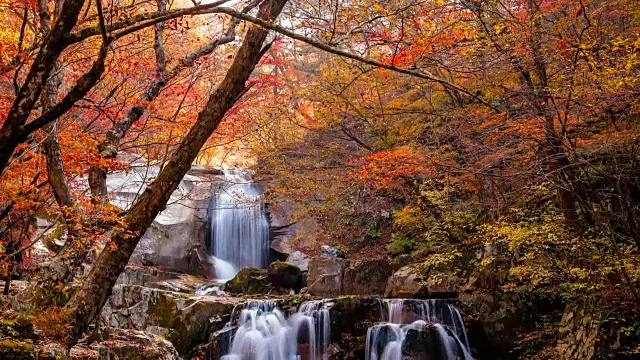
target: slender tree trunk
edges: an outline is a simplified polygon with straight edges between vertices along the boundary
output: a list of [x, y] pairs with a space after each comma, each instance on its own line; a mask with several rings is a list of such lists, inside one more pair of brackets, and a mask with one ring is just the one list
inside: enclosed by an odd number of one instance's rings
[[[68, 185], [67, 179], [64, 170], [64, 164], [58, 136], [58, 123], [55, 121], [43, 127], [46, 136], [43, 142], [43, 146], [46, 158], [49, 183], [52, 189], [57, 203], [61, 208], [66, 207], [72, 208], [74, 204], [74, 200]], [[41, 97], [42, 111], [44, 113], [54, 107], [57, 103], [57, 97], [59, 89], [62, 83], [62, 76], [60, 73], [60, 66], [56, 62], [46, 83]], [[38, 0], [38, 6], [40, 21], [40, 29], [44, 36], [48, 35], [51, 31], [51, 17], [48, 9], [47, 0]], [[55, 16], [59, 18], [59, 11], [61, 11], [64, 0], [57, 0], [55, 10], [56, 8]]]
[[[147, 229], [159, 212], [163, 210], [170, 196], [190, 167], [202, 147], [221, 122], [226, 113], [246, 91], [245, 84], [264, 52], [263, 45], [268, 33], [265, 29], [253, 27], [248, 32], [225, 77], [209, 98], [203, 110], [199, 113], [197, 121], [172, 155], [169, 161], [156, 178], [127, 212], [124, 219], [125, 231], [115, 232], [111, 238], [111, 246], [107, 247], [100, 255], [83, 285], [75, 294], [63, 309], [69, 327], [66, 333], [65, 343], [69, 347], [73, 346], [97, 315], [107, 300], [118, 277], [125, 267], [141, 236]], [[271, 20], [278, 16], [287, 0], [268, 0], [261, 5], [258, 17]]]
[[[33, 290], [30, 294], [30, 303], [33, 309], [43, 309], [55, 302], [64, 303], [63, 289], [59, 287], [61, 283], [65, 285], [71, 281], [76, 270], [84, 260], [92, 244], [81, 240], [75, 228], [78, 210], [75, 206], [75, 200], [70, 190], [64, 170], [64, 164], [58, 136], [58, 122], [54, 121], [43, 128], [46, 136], [43, 143], [47, 166], [48, 180], [67, 227], [67, 240], [59, 253], [48, 264], [42, 264], [40, 272], [34, 281]], [[53, 67], [51, 75], [46, 84], [41, 99], [43, 113], [56, 106], [59, 88], [62, 82], [62, 77], [59, 73], [61, 67], [57, 64]], [[46, 36], [51, 30], [51, 19], [46, 0], [38, 0], [39, 13], [41, 30]], [[57, 18], [65, 0], [57, 0], [55, 8]], [[76, 241], [81, 241], [80, 245]]]
[[66, 39], [76, 25], [79, 14], [84, 4], [84, 0], [66, 0], [60, 11], [60, 16], [44, 41], [43, 46], [34, 60], [23, 85], [19, 90], [10, 110], [0, 130], [0, 174], [3, 173], [16, 147], [27, 138], [27, 134], [23, 128], [43, 89], [59, 56], [67, 46]]

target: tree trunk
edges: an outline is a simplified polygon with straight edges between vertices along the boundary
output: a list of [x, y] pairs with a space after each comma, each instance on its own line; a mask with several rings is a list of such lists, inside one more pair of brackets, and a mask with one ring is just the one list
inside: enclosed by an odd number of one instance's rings
[[[197, 121], [172, 155], [169, 161], [156, 178], [127, 212], [124, 219], [125, 230], [115, 232], [111, 238], [111, 244], [103, 250], [84, 283], [63, 309], [68, 326], [65, 342], [68, 347], [75, 345], [82, 334], [97, 315], [107, 300], [118, 277], [125, 267], [142, 234], [145, 232], [159, 212], [164, 209], [171, 194], [177, 187], [204, 144], [218, 126], [226, 113], [245, 92], [245, 84], [264, 52], [262, 46], [269, 32], [265, 29], [253, 27], [248, 32], [226, 76], [210, 96], [203, 110], [199, 113]], [[272, 20], [280, 14], [286, 0], [268, 0], [261, 5], [258, 16], [263, 19]]]
[[[103, 159], [116, 159], [121, 140], [125, 137], [128, 131], [134, 123], [140, 119], [146, 110], [147, 104], [156, 99], [160, 94], [165, 85], [179, 74], [182, 70], [195, 64], [196, 60], [210, 54], [221, 45], [235, 41], [238, 22], [235, 18], [226, 33], [215, 39], [203, 47], [188, 55], [170, 70], [166, 72], [166, 58], [162, 41], [162, 23], [155, 27], [156, 34], [154, 40], [154, 46], [158, 71], [156, 79], [150, 84], [141, 97], [138, 105], [131, 108], [125, 117], [111, 128], [107, 133], [105, 138], [98, 146], [98, 151]], [[106, 185], [107, 175], [107, 169], [99, 166], [92, 166], [89, 170], [88, 180], [92, 196], [96, 203], [103, 203], [107, 201], [108, 190]], [[255, 1], [245, 7], [242, 12], [247, 12], [256, 6]], [[167, 4], [158, 3], [159, 9]]]
[[44, 40], [42, 47], [32, 64], [26, 78], [15, 99], [0, 130], [0, 175], [4, 172], [15, 149], [28, 135], [23, 128], [41, 93], [61, 53], [67, 46], [67, 37], [75, 26], [80, 12], [84, 4], [84, 0], [66, 0], [61, 9], [60, 14], [51, 31]]
[[[43, 146], [46, 158], [49, 183], [53, 191], [56, 201], [60, 208], [69, 207], [73, 207], [74, 201], [64, 171], [64, 164], [59, 142], [57, 120], [43, 127], [46, 136], [43, 142]], [[42, 109], [42, 113], [47, 112], [56, 105], [59, 88], [62, 83], [62, 77], [60, 73], [60, 67], [56, 62], [53, 67], [50, 76], [45, 85], [41, 99]], [[38, 0], [38, 6], [40, 21], [41, 32], [45, 35], [51, 33], [51, 18], [46, 0]], [[59, 11], [62, 11], [63, 0], [56, 1], [56, 20], [59, 16]]]
[[[64, 163], [58, 137], [58, 122], [54, 121], [44, 127], [45, 137], [43, 144], [46, 160], [49, 183], [52, 189], [55, 198], [67, 226], [67, 240], [60, 252], [47, 264], [43, 264], [38, 275], [34, 280], [33, 290], [30, 294], [30, 303], [33, 309], [38, 310], [44, 309], [58, 298], [58, 303], [64, 302], [63, 289], [59, 288], [59, 283], [66, 284], [72, 279], [76, 269], [84, 260], [91, 244], [77, 244], [79, 237], [75, 227], [75, 223], [78, 210], [75, 206], [75, 200], [70, 190], [64, 170]], [[59, 65], [55, 64], [51, 75], [46, 84], [41, 99], [43, 114], [56, 105], [59, 88], [62, 82]], [[45, 35], [51, 31], [51, 19], [46, 0], [38, 0], [39, 13], [41, 30]], [[58, 19], [64, 0], [57, 0], [56, 5], [56, 17]]]

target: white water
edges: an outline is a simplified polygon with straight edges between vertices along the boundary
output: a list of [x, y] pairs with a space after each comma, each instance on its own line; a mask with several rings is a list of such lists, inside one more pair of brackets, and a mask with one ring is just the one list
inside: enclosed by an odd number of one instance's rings
[[[236, 331], [232, 338], [228, 354], [222, 356], [220, 360], [297, 360], [301, 358], [312, 360], [326, 359], [325, 350], [330, 342], [330, 321], [328, 308], [331, 304], [324, 301], [314, 301], [301, 304], [299, 311], [286, 318], [282, 312], [275, 307], [275, 302], [256, 301], [248, 303], [241, 311], [237, 322], [238, 326]], [[231, 322], [226, 325], [227, 331], [233, 331], [232, 323], [235, 316], [236, 309], [233, 310]]]
[[223, 281], [227, 281], [233, 278], [237, 272], [237, 269], [230, 263], [218, 258], [212, 256], [212, 259], [214, 267], [216, 278]]
[[259, 268], [265, 268], [267, 264], [269, 233], [269, 224], [264, 206], [260, 200], [261, 188], [252, 181], [250, 172], [236, 169], [225, 170], [225, 183], [212, 201], [209, 214], [211, 227], [211, 247], [217, 278], [222, 279], [231, 279], [240, 268], [247, 266]]
[[438, 336], [438, 349], [431, 349], [431, 353], [439, 351], [440, 359], [449, 360], [472, 360], [469, 350], [468, 341], [462, 318], [458, 310], [452, 305], [440, 300], [415, 300], [391, 299], [382, 301], [382, 307], [387, 310], [382, 323], [375, 325], [368, 329], [366, 343], [366, 360], [403, 360], [402, 347], [409, 331], [423, 329], [427, 326], [433, 326]]

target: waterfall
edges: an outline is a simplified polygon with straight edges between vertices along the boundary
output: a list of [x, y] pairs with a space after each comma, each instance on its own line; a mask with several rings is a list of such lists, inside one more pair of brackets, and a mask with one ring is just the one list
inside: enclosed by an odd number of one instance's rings
[[382, 322], [371, 327], [367, 330], [366, 347], [366, 360], [403, 360], [403, 347], [412, 330], [416, 336], [422, 332], [427, 334], [428, 340], [421, 338], [417, 351], [429, 354], [428, 358], [448, 360], [471, 360], [467, 335], [464, 326], [461, 315], [457, 308], [451, 304], [439, 299], [425, 300], [395, 299], [380, 300], [386, 311], [383, 316]]
[[209, 218], [211, 231], [210, 246], [217, 278], [227, 280], [233, 277], [240, 268], [247, 266], [258, 268], [266, 268], [268, 259], [269, 223], [264, 204], [260, 201], [261, 189], [258, 185], [252, 182], [252, 175], [249, 171], [234, 169], [224, 170], [225, 178], [225, 183], [220, 190], [212, 200], [210, 205]]
[[221, 360], [296, 360], [302, 358], [312, 360], [322, 360], [327, 359], [326, 350], [330, 342], [330, 326], [329, 309], [332, 303], [325, 301], [311, 301], [302, 304], [297, 312], [286, 318], [283, 312], [277, 308], [275, 301], [253, 301], [244, 304], [238, 317], [236, 308], [232, 311], [231, 320], [224, 329], [227, 333], [231, 333], [235, 330], [235, 334], [226, 338], [229, 342], [226, 353], [222, 355]]

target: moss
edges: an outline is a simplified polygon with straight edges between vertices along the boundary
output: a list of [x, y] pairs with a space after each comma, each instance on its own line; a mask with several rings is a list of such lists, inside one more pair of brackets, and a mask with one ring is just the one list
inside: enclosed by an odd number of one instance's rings
[[261, 294], [268, 293], [273, 285], [269, 282], [268, 277], [267, 270], [246, 267], [242, 269], [233, 279], [226, 283], [225, 287], [225, 291], [232, 293], [246, 293]]
[[0, 341], [0, 358], [7, 359], [25, 359], [34, 358], [35, 348], [33, 344], [28, 343], [13, 339], [4, 339]]

